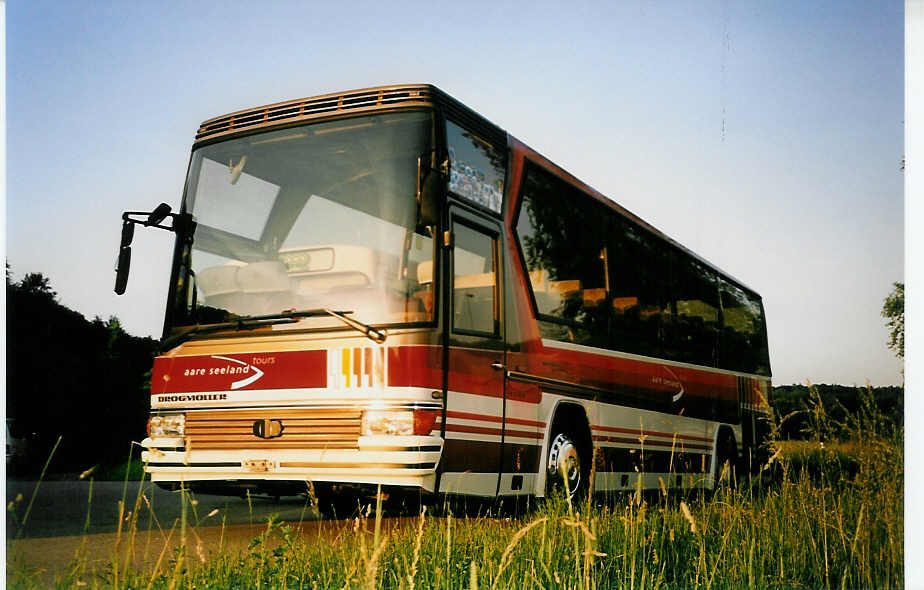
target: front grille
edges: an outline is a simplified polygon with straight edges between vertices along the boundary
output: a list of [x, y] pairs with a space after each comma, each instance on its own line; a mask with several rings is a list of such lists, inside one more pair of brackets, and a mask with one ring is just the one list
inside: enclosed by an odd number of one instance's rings
[[[289, 409], [285, 410], [250, 410], [189, 412], [186, 419], [186, 431], [187, 451], [205, 450], [268, 449], [357, 449], [361, 426], [361, 411], [349, 409]], [[280, 435], [269, 438], [262, 438], [255, 433], [272, 435], [274, 426], [267, 425], [275, 422], [282, 426]]]
[[295, 100], [242, 111], [208, 120], [201, 124], [196, 135], [197, 141], [228, 133], [269, 125], [288, 123], [311, 118], [320, 114], [368, 110], [395, 105], [430, 104], [432, 96], [430, 86], [399, 86], [355, 91]]

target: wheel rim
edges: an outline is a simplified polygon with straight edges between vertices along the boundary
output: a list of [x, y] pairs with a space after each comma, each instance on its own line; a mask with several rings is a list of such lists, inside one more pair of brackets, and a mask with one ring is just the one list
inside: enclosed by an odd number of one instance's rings
[[571, 497], [575, 496], [581, 484], [581, 466], [579, 452], [574, 442], [566, 434], [558, 434], [553, 441], [549, 451], [548, 466], [548, 475], [552, 481], [562, 486], [567, 485], [567, 489]]

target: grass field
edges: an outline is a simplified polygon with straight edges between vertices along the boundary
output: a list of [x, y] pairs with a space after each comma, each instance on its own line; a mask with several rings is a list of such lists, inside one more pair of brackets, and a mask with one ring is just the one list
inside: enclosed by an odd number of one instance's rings
[[[813, 412], [814, 440], [776, 443], [769, 467], [756, 479], [746, 479], [712, 493], [670, 492], [625, 493], [573, 506], [559, 497], [529, 507], [462, 513], [457, 506], [434, 506], [403, 526], [381, 530], [375, 505], [346, 523], [314, 523], [304, 526], [331, 527], [323, 542], [305, 540], [297, 525], [270, 522], [245, 551], [206, 552], [197, 544], [195, 530], [182, 522], [174, 523], [174, 533], [189, 541], [152, 563], [137, 565], [115, 553], [109, 566], [92, 570], [78, 553], [70, 571], [57, 577], [57, 586], [72, 588], [549, 588], [734, 588], [895, 588], [903, 585], [903, 479], [902, 428], [887, 421], [869, 402], [842, 424], [832, 422], [818, 403], [806, 411]], [[13, 588], [45, 587], [33, 573], [18, 566], [15, 554], [8, 556], [7, 584]], [[123, 542], [131, 543], [133, 520], [128, 519]]]

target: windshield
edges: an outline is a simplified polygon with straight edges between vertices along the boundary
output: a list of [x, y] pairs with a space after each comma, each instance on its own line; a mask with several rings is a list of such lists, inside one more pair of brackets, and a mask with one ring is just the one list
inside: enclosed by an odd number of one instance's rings
[[429, 164], [433, 121], [429, 112], [405, 112], [339, 120], [253, 135], [203, 147], [193, 153], [185, 205], [197, 223], [191, 248], [180, 256], [174, 293], [173, 326], [221, 323], [237, 317], [279, 313], [286, 310], [328, 308], [351, 312], [351, 317], [373, 325], [430, 321], [433, 317], [433, 228], [417, 226], [418, 157]]

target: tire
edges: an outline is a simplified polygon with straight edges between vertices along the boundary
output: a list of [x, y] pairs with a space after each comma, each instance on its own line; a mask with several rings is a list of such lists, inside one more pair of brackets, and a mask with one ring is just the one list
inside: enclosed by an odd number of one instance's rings
[[559, 490], [563, 493], [568, 493], [572, 503], [582, 500], [587, 495], [590, 466], [588, 454], [582, 450], [577, 437], [569, 432], [557, 432], [553, 435], [551, 444], [549, 448], [547, 464], [547, 494]]
[[[722, 487], [735, 488], [739, 474], [739, 467], [737, 457], [735, 441], [733, 434], [728, 431], [723, 431], [720, 435], [715, 460], [715, 465], [713, 471], [713, 489], [718, 489]], [[728, 470], [723, 480], [721, 477], [726, 464], [728, 462]]]

